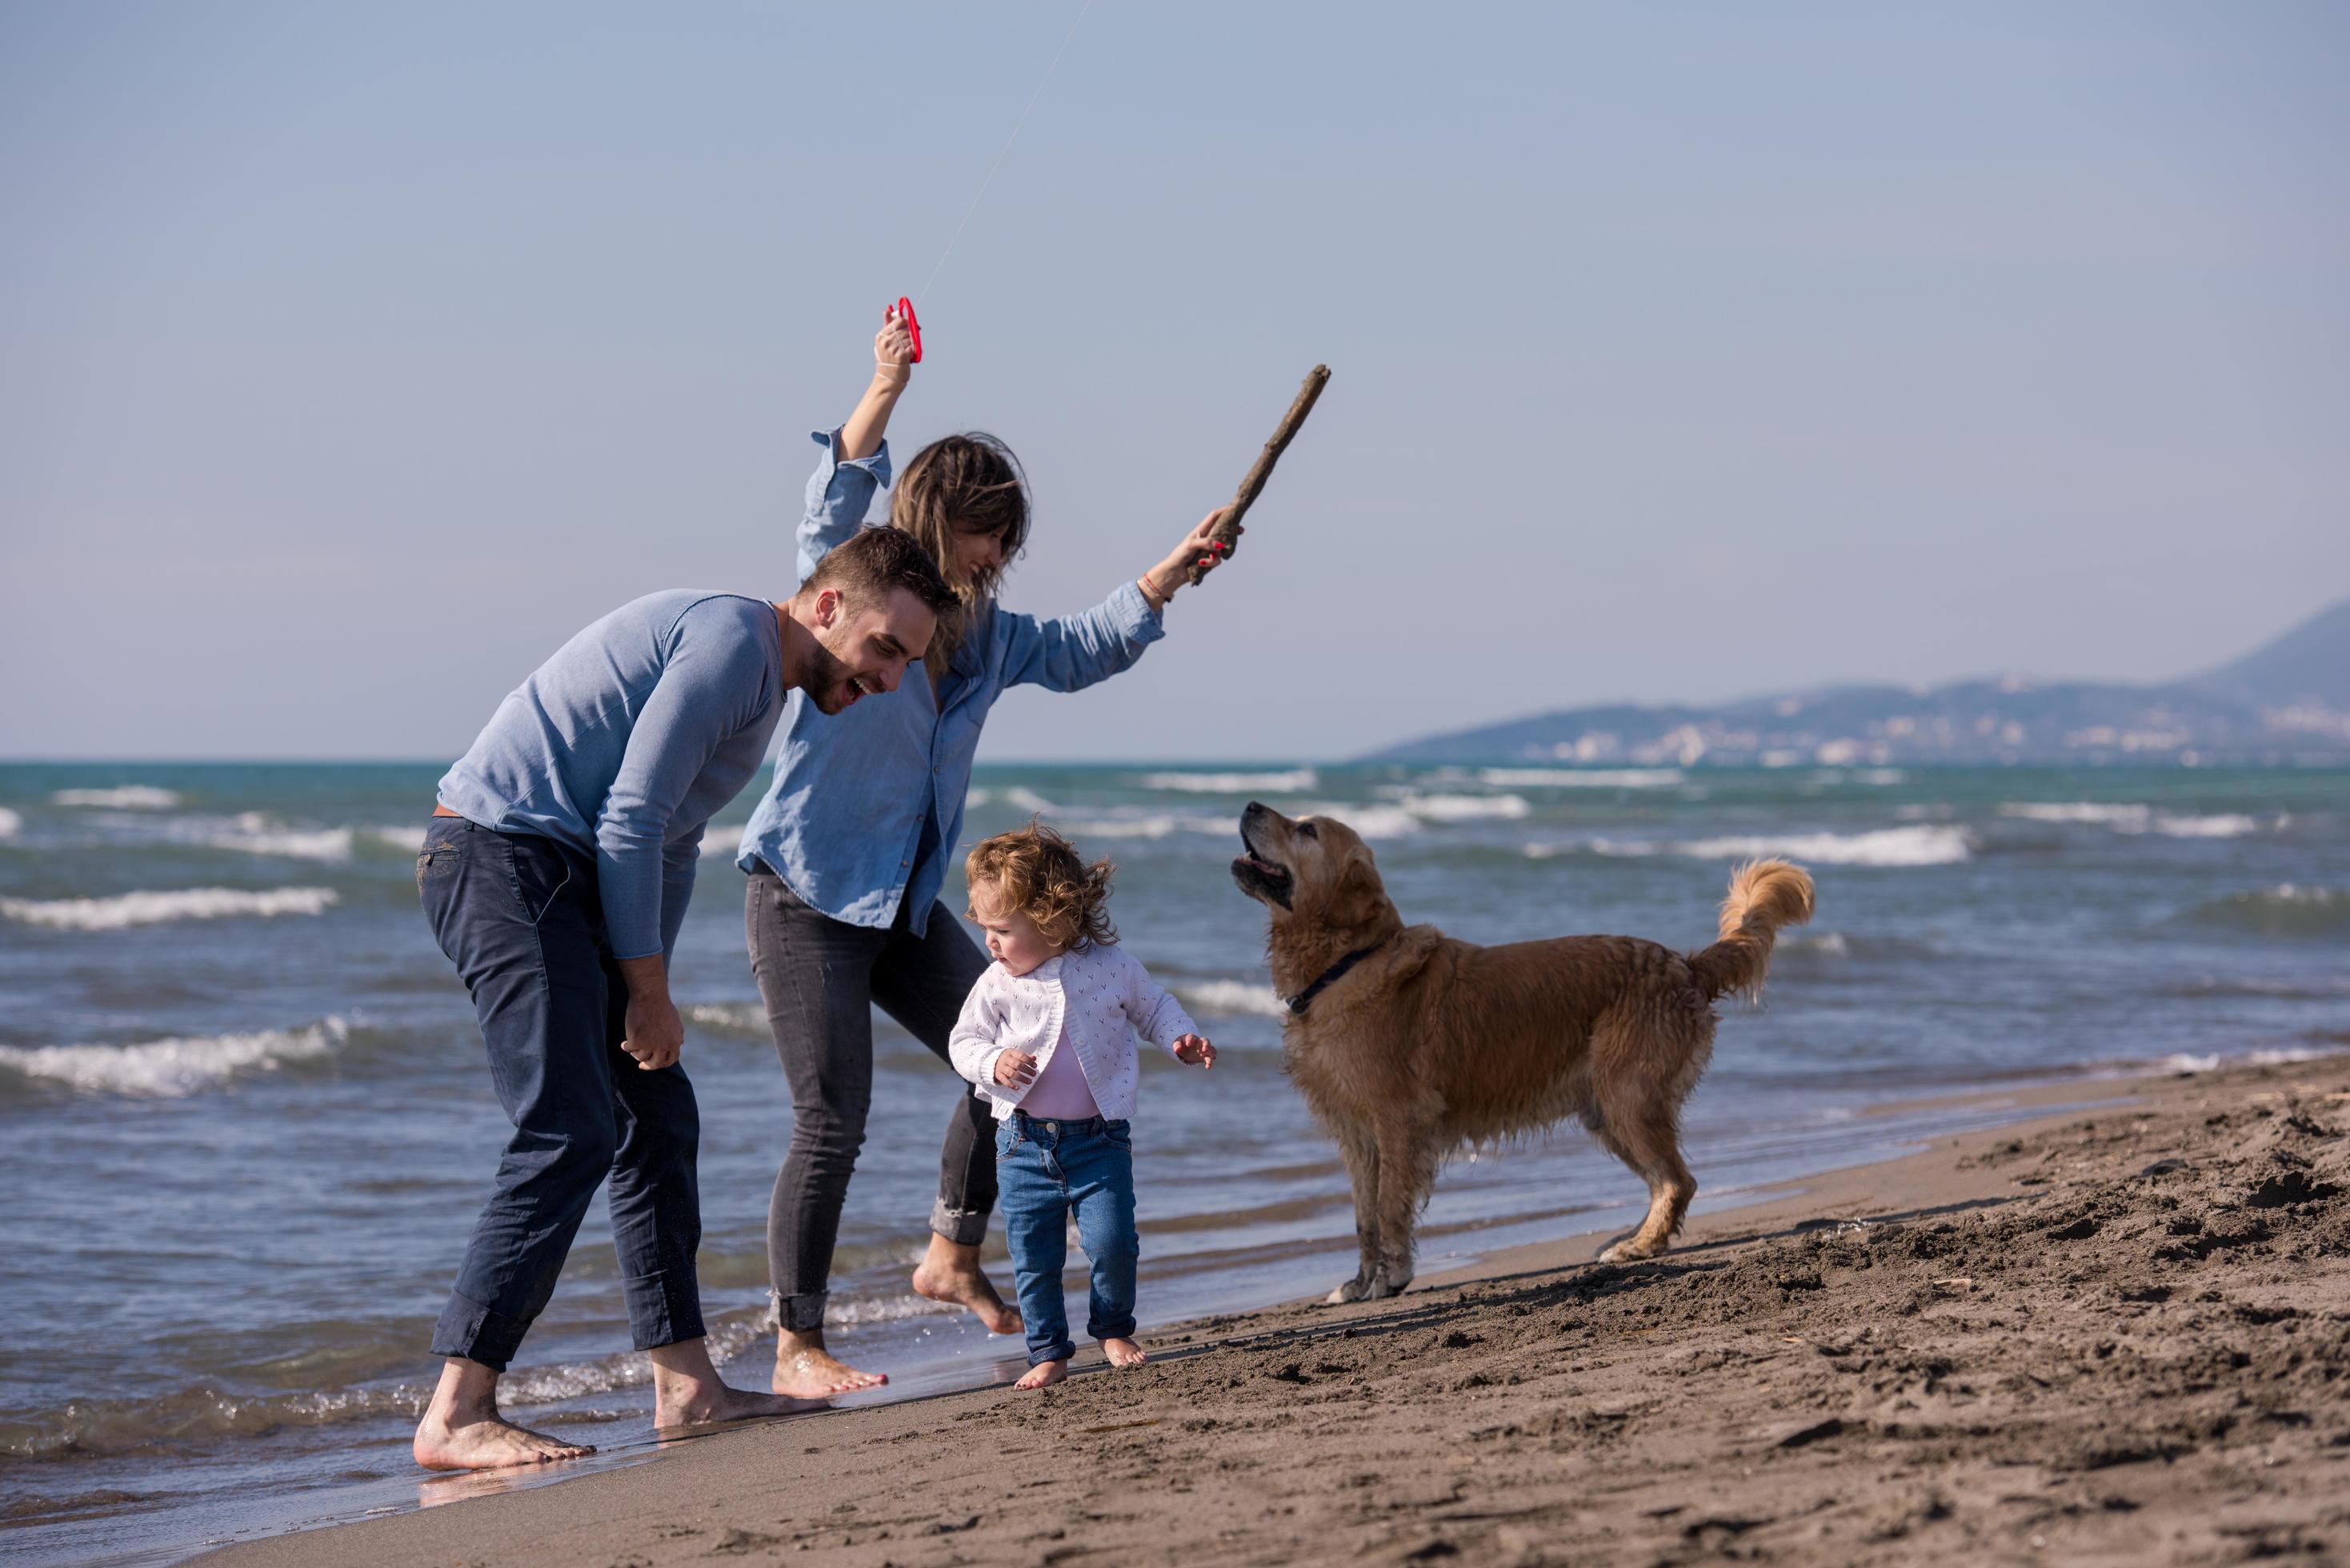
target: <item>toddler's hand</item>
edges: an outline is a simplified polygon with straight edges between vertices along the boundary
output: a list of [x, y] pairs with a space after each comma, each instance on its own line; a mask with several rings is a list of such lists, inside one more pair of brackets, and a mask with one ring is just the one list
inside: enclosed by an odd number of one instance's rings
[[1204, 1068], [1211, 1068], [1216, 1056], [1215, 1046], [1205, 1037], [1193, 1033], [1181, 1036], [1174, 1043], [1173, 1051], [1178, 1059], [1187, 1064], [1199, 1065]]
[[1036, 1058], [1033, 1054], [1016, 1050], [1006, 1050], [997, 1056], [993, 1075], [998, 1084], [1009, 1087], [1025, 1086], [1035, 1076], [1037, 1069]]

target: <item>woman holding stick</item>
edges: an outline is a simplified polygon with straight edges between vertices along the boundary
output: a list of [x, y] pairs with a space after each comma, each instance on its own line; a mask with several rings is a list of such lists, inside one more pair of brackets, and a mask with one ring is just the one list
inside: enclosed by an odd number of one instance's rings
[[[932, 554], [961, 602], [941, 617], [917, 678], [821, 722], [801, 702], [789, 711], [772, 785], [746, 827], [739, 865], [749, 875], [745, 915], [749, 952], [794, 1103], [794, 1133], [771, 1202], [768, 1250], [780, 1329], [773, 1389], [809, 1398], [875, 1386], [887, 1376], [848, 1367], [826, 1349], [823, 1324], [830, 1268], [847, 1184], [863, 1139], [873, 1075], [870, 1007], [878, 1004], [940, 1058], [954, 1088], [927, 1253], [911, 1278], [920, 1295], [969, 1307], [993, 1333], [1017, 1333], [1022, 1324], [981, 1270], [978, 1251], [997, 1192], [990, 1108], [952, 1076], [946, 1044], [965, 998], [989, 961], [938, 897], [960, 835], [972, 763], [989, 709], [1006, 687], [1029, 682], [1068, 692], [1125, 670], [1161, 635], [1166, 603], [1231, 547], [1211, 536], [1219, 514], [1212, 511], [1164, 557], [1089, 611], [1046, 620], [999, 608], [995, 595], [1003, 573], [1026, 545], [1030, 520], [1024, 478], [1012, 452], [992, 436], [970, 432], [940, 439], [913, 456], [895, 487], [889, 524], [908, 531]], [[893, 311], [876, 337], [874, 377], [845, 425], [812, 438], [826, 450], [810, 482], [798, 538], [802, 575], [860, 526], [875, 491], [891, 478], [885, 429], [912, 374], [913, 340]]]

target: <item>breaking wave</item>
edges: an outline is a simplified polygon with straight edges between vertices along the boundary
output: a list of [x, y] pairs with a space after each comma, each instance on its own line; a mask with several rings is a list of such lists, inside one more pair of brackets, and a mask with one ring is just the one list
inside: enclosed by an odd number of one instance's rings
[[167, 836], [174, 842], [218, 849], [267, 856], [338, 862], [350, 859], [356, 834], [353, 828], [291, 829], [261, 812], [246, 812], [229, 818], [192, 817], [171, 822], [163, 827]]
[[2224, 1065], [2281, 1065], [2319, 1059], [2338, 1054], [2339, 1047], [2287, 1047], [2261, 1049], [2234, 1054], [2174, 1053], [2147, 1064], [2158, 1071], [2195, 1074], [2213, 1071]]
[[5, 807], [0, 807], [0, 838], [14, 837], [22, 827], [22, 818], [20, 815]]
[[1210, 794], [1295, 794], [1311, 790], [1319, 784], [1319, 774], [1310, 767], [1284, 771], [1203, 773], [1164, 772], [1141, 774], [1135, 780], [1140, 786], [1155, 790]]
[[2104, 826], [2118, 833], [2136, 835], [2151, 832], [2173, 837], [2195, 838], [2240, 836], [2258, 832], [2262, 825], [2256, 817], [2241, 814], [2194, 815], [2160, 812], [2147, 805], [2117, 803], [2024, 802], [2002, 804], [1998, 810], [2002, 816], [2042, 823]]
[[1114, 810], [1103, 815], [1068, 819], [1056, 826], [1082, 847], [1087, 838], [1159, 840], [1184, 832], [1226, 837], [1237, 832], [1237, 818], [1220, 815]]
[[57, 805], [130, 810], [160, 810], [176, 807], [182, 798], [177, 792], [149, 785], [128, 785], [111, 788], [65, 789], [54, 792], [50, 798]]
[[1804, 862], [1865, 867], [1918, 867], [1960, 863], [1970, 858], [1970, 844], [1964, 830], [1950, 826], [1918, 825], [1847, 834], [1825, 833], [1721, 836], [1670, 845], [1670, 853], [1706, 859], [1744, 857], [1779, 856]]
[[1640, 788], [1661, 787], [1685, 783], [1686, 772], [1679, 768], [1585, 769], [1544, 768], [1490, 768], [1480, 771], [1479, 777], [1483, 784], [1503, 788]]
[[78, 1091], [152, 1097], [180, 1097], [246, 1075], [274, 1071], [288, 1063], [319, 1058], [335, 1051], [348, 1036], [347, 1021], [331, 1016], [306, 1029], [194, 1038], [172, 1038], [124, 1045], [77, 1044], [29, 1048], [0, 1046], [0, 1066], [29, 1079], [58, 1083]]
[[365, 830], [369, 836], [397, 848], [411, 853], [421, 853], [428, 829], [424, 824], [377, 826]]
[[2350, 890], [2285, 883], [2269, 888], [2241, 892], [2203, 903], [2189, 912], [2189, 918], [2201, 923], [2224, 926], [2268, 936], [2320, 936], [2350, 931]]
[[1242, 1017], [1248, 1016], [1284, 1017], [1286, 1011], [1272, 986], [1226, 980], [1202, 980], [1171, 981], [1167, 988], [1194, 1014], [1201, 1017]]
[[705, 827], [699, 852], [704, 858], [720, 857], [732, 860], [739, 851], [745, 829], [743, 826]]
[[340, 899], [331, 888], [288, 887], [265, 890], [212, 888], [161, 891], [139, 890], [113, 897], [36, 900], [0, 897], [0, 916], [28, 924], [83, 931], [108, 930], [183, 920], [296, 915], [318, 916]]
[[1513, 820], [1528, 816], [1532, 809], [1530, 803], [1516, 794], [1485, 795], [1456, 794], [1405, 794], [1397, 803], [1404, 811], [1423, 822], [1446, 823], [1482, 820]]

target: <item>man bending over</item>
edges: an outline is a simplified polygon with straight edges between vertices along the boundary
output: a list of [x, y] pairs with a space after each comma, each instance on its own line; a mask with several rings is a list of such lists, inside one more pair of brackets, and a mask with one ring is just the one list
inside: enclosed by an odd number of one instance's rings
[[706, 1350], [694, 1262], [700, 1238], [696, 1097], [678, 1061], [684, 1036], [666, 976], [692, 887], [704, 825], [756, 772], [792, 689], [827, 715], [895, 688], [953, 597], [929, 556], [903, 530], [872, 529], [832, 552], [786, 602], [686, 591], [660, 592], [623, 607], [576, 636], [503, 702], [470, 751], [443, 778], [416, 872], [426, 915], [476, 1005], [495, 1092], [515, 1127], [432, 1345], [445, 1368], [413, 1441], [417, 1462], [435, 1470], [491, 1468], [574, 1458], [592, 1450], [507, 1423], [497, 1408], [497, 1381], [551, 1293], [592, 1195], [608, 1176], [612, 1225], [635, 1348], [650, 1351], [659, 1428], [788, 1413], [820, 1402], [733, 1389], [721, 1381]]

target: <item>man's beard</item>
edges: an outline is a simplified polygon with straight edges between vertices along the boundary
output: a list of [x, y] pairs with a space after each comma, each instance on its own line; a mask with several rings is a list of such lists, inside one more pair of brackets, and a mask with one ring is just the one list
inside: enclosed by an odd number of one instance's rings
[[798, 684], [819, 711], [828, 716], [842, 712], [850, 703], [848, 686], [852, 674], [847, 663], [836, 656], [818, 639], [812, 640], [804, 671]]

